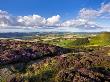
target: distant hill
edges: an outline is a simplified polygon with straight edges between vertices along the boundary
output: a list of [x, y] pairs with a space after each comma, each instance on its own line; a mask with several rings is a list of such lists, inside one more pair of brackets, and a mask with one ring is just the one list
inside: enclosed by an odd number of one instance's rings
[[110, 45], [110, 32], [103, 32], [99, 34], [91, 39], [90, 44], [99, 45]]

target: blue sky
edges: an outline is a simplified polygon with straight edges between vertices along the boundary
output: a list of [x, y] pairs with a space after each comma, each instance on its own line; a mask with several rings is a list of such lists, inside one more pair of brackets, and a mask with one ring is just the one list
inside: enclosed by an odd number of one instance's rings
[[[5, 26], [5, 28], [9, 26], [9, 27], [12, 26], [13, 28], [17, 26], [24, 27], [56, 27], [54, 28], [61, 27], [76, 27], [82, 31], [84, 30], [83, 28], [84, 24], [88, 24], [85, 26], [87, 26], [92, 23], [93, 24], [97, 27], [95, 28], [100, 27], [107, 27], [107, 29], [109, 28], [110, 24], [109, 25], [110, 19], [110, 10], [107, 11], [106, 9], [110, 7], [110, 0], [0, 0], [0, 14], [2, 18], [0, 19], [1, 23], [0, 23], [3, 29], [3, 26]], [[85, 17], [83, 18], [87, 13], [91, 14], [90, 15], [89, 17]], [[78, 25], [72, 23], [79, 23], [77, 22], [82, 22]], [[95, 18], [94, 12], [95, 12], [97, 16]], [[17, 21], [12, 23], [12, 19], [14, 19], [13, 21]], [[8, 24], [4, 24], [7, 23], [6, 21], [8, 21], [9, 22]], [[65, 26], [65, 24], [70, 24], [67, 26]], [[4, 17], [3, 13], [4, 14], [7, 15]], [[4, 20], [1, 19], [5, 18], [5, 21]], [[31, 21], [26, 21], [28, 20], [33, 20]], [[81, 24], [84, 22], [84, 23], [82, 26]], [[103, 17], [103, 21], [101, 21], [102, 19]], [[10, 23], [10, 19], [11, 19], [11, 23]], [[68, 23], [72, 22], [71, 23], [71, 24]], [[87, 27], [86, 31], [88, 29]], [[105, 6], [108, 5], [107, 7]], [[36, 20], [33, 19], [35, 18]], [[81, 11], [82, 9], [82, 13]], [[36, 25], [35, 23], [36, 21]], [[44, 22], [42, 23], [40, 22]], [[91, 27], [93, 27], [92, 25]], [[98, 13], [99, 12], [101, 13]], [[105, 19], [106, 18], [108, 19]], [[44, 23], [45, 22], [45, 25]], [[24, 23], [26, 24], [23, 24]]]
[[101, 3], [105, 2], [104, 3], [110, 2], [110, 0], [0, 0], [0, 9], [3, 10], [8, 11], [8, 12], [13, 14], [14, 15], [27, 15], [31, 14], [35, 13], [33, 14], [38, 14], [45, 17], [48, 17], [59, 14], [60, 15], [64, 17], [65, 19], [65, 15], [68, 19], [69, 18], [76, 16], [78, 12], [81, 8], [91, 8], [96, 9], [100, 7]]

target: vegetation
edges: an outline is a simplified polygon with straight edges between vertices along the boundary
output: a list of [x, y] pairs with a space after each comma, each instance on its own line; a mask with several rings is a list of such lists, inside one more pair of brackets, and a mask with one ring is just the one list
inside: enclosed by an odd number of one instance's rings
[[64, 53], [66, 53], [72, 50], [70, 49], [68, 49], [56, 46], [46, 44], [38, 43], [27, 42], [13, 41], [2, 41], [1, 39], [0, 43], [1, 47], [0, 52], [1, 50], [0, 57], [0, 65], [3, 65], [17, 63], [26, 63], [32, 60], [37, 59], [41, 59], [41, 58], [43, 59], [45, 57], [50, 57], [48, 56], [52, 57], [50, 56], [60, 55]]
[[89, 39], [87, 38], [77, 38], [73, 43], [73, 45], [77, 46], [86, 45], [89, 43]]
[[110, 45], [110, 32], [104, 32], [102, 33], [101, 33], [98, 35], [92, 38], [90, 44], [93, 45], [102, 45], [102, 46], [106, 45]]
[[[43, 41], [43, 43], [36, 42], [32, 42], [11, 40], [0, 40], [0, 81], [3, 82], [110, 82], [110, 54], [109, 56], [110, 51], [109, 42], [110, 37], [108, 32], [104, 32], [95, 36], [87, 37], [89, 36], [83, 37], [85, 36], [81, 37], [80, 36], [70, 39], [64, 39], [63, 36], [60, 35], [61, 38], [54, 39], [47, 41]], [[45, 39], [47, 37], [46, 35]], [[40, 36], [39, 39], [41, 39]], [[43, 39], [45, 38], [43, 37], [42, 37]], [[96, 45], [98, 46], [93, 46]]]

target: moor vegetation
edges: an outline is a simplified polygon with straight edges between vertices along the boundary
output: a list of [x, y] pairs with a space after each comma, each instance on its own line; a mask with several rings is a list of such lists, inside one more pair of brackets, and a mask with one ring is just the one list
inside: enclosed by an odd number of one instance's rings
[[[109, 38], [110, 38], [108, 33], [103, 33], [89, 39], [87, 38], [78, 38], [74, 41], [70, 42], [64, 42], [72, 45], [69, 45], [73, 47], [69, 48], [65, 48], [53, 45], [41, 43], [31, 42], [22, 41], [6, 40], [0, 40], [0, 81], [3, 82], [110, 82], [110, 53]], [[99, 44], [96, 46], [91, 46], [88, 44]], [[103, 46], [106, 44], [108, 46]], [[102, 38], [107, 37], [104, 39]], [[95, 42], [99, 41], [98, 42], [98, 43]]]
[[63, 48], [56, 46], [46, 44], [30, 42], [13, 41], [6, 40], [5, 42], [5, 40], [1, 40], [0, 43], [0, 65], [12, 64], [16, 63], [20, 63], [24, 62], [22, 63], [26, 62], [25, 63], [35, 59], [41, 59], [39, 58], [49, 57], [57, 55], [62, 55], [60, 54], [66, 53], [72, 51], [69, 49]]

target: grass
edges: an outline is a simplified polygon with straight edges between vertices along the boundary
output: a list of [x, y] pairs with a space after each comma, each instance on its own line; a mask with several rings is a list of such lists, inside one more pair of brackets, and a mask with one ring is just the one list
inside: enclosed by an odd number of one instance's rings
[[63, 47], [71, 47], [74, 42], [74, 40], [65, 40], [55, 41], [51, 40], [53, 41], [44, 42], [46, 43], [58, 46]]
[[110, 33], [106, 32], [108, 33], [105, 32], [103, 33], [102, 33], [96, 36], [97, 37], [92, 37], [90, 41], [90, 45], [94, 45], [105, 46], [110, 45]]
[[67, 47], [71, 46], [74, 42], [74, 40], [63, 40], [57, 43], [58, 45], [63, 47]]

